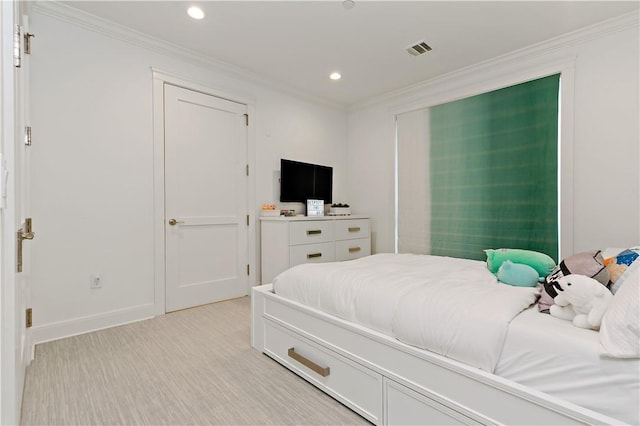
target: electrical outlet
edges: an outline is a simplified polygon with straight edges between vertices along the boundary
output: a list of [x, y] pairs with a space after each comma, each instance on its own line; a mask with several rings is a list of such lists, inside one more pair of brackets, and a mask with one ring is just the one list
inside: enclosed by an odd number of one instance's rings
[[92, 276], [91, 274], [90, 288], [94, 289], [101, 288], [102, 286], [102, 279], [100, 275], [98, 274], [93, 274]]

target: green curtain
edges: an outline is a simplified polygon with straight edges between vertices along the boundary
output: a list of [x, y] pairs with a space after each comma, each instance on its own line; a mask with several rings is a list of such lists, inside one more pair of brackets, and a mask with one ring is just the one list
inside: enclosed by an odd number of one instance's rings
[[519, 248], [543, 252], [558, 260], [558, 102], [560, 78], [558, 74], [430, 108], [430, 123], [431, 142], [430, 157], [431, 199], [431, 254], [483, 260], [485, 248]]

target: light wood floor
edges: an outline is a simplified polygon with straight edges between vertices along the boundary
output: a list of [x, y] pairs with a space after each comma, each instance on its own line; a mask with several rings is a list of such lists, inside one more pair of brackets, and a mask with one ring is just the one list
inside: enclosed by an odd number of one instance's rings
[[368, 424], [365, 420], [270, 359], [250, 347], [250, 299], [246, 297], [168, 314], [161, 317], [43, 344], [37, 345], [35, 359], [27, 372], [20, 424], [55, 425], [103, 425], [266, 424]]

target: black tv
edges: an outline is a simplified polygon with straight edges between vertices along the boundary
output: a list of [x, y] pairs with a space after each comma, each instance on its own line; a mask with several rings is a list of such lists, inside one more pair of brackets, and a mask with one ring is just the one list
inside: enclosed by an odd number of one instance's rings
[[280, 202], [300, 202], [305, 203], [307, 199], [322, 199], [326, 205], [332, 203], [332, 167], [289, 160], [285, 159], [281, 159], [280, 194]]

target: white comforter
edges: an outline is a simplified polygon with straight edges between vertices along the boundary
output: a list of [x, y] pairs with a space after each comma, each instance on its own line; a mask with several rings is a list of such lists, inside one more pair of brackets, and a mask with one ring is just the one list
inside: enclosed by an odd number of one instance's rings
[[501, 352], [509, 323], [519, 312], [534, 303], [539, 292], [536, 288], [519, 288], [498, 283], [496, 277], [489, 272], [484, 262], [444, 257], [406, 254], [379, 254], [347, 262], [299, 265], [284, 272], [274, 279], [274, 291], [280, 295], [339, 317], [379, 331], [414, 346], [429, 350], [490, 372], [494, 369]]

